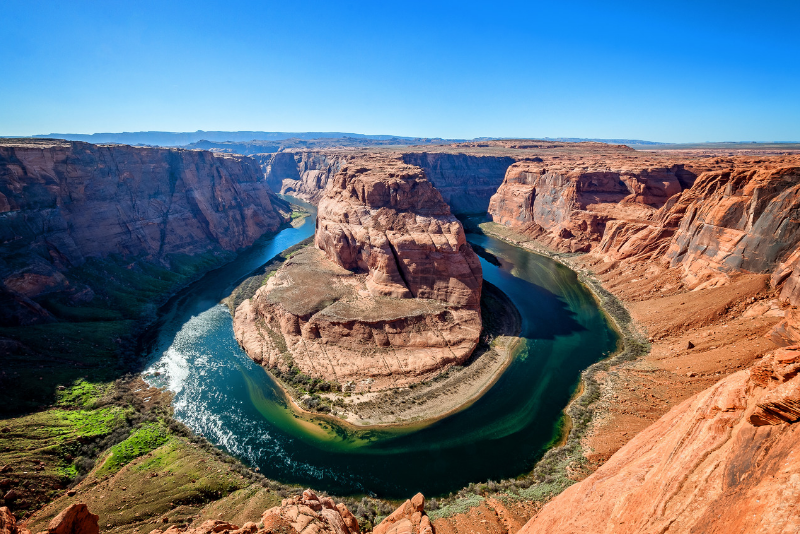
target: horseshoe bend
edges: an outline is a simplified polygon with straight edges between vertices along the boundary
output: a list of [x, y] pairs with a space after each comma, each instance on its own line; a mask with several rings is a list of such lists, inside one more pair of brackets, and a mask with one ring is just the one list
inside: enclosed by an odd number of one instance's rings
[[718, 3], [472, 2], [345, 3], [341, 2], [49, 2], [6, 1], [0, 23], [6, 78], [0, 98], [0, 534], [800, 534], [800, 121], [798, 3]]

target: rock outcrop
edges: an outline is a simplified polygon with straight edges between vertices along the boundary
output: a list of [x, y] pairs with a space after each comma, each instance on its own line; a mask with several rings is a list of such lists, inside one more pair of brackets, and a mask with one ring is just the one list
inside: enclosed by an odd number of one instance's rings
[[795, 423], [800, 417], [800, 345], [774, 351], [748, 370], [737, 372], [682, 403], [634, 438], [593, 474], [555, 498], [521, 530], [521, 534], [589, 532], [639, 533], [690, 532], [796, 532], [800, 527], [796, 511], [800, 503], [800, 459], [797, 449], [800, 427]]
[[434, 530], [430, 520], [425, 512], [425, 500], [423, 494], [419, 493], [410, 499], [405, 501], [402, 505], [380, 523], [373, 529], [372, 534], [433, 534]]
[[76, 299], [91, 300], [91, 294], [78, 294], [87, 289], [73, 285], [66, 274], [69, 269], [81, 266], [89, 257], [105, 257], [111, 254], [162, 262], [171, 254], [195, 254], [212, 250], [234, 251], [250, 245], [264, 233], [276, 230], [285, 219], [272, 204], [275, 200], [256, 163], [248, 158], [215, 155], [210, 152], [123, 146], [103, 146], [54, 140], [4, 140], [0, 145], [0, 260], [1, 299], [18, 310], [4, 321], [17, 324], [34, 322], [43, 314], [34, 301], [51, 292], [70, 292]]
[[452, 214], [439, 193], [418, 168], [393, 162], [366, 161], [365, 165], [355, 164], [343, 168], [328, 188], [319, 206], [315, 244], [330, 259], [348, 270], [368, 272], [367, 284], [373, 296], [411, 297], [437, 300], [460, 306], [479, 306], [482, 275], [479, 259], [467, 243], [462, 225]]
[[14, 515], [13, 515], [8, 507], [4, 506], [0, 508], [0, 534], [30, 534], [29, 530], [23, 527], [18, 526]]
[[99, 516], [90, 512], [86, 504], [82, 503], [77, 503], [69, 506], [60, 513], [52, 520], [48, 526], [47, 534], [99, 534]]
[[301, 495], [283, 500], [280, 506], [272, 508], [264, 512], [262, 519], [265, 529], [269, 528], [275, 530], [280, 526], [288, 525], [294, 532], [301, 534], [360, 534], [358, 521], [343, 503], [336, 504], [330, 497], [318, 497], [312, 490], [305, 490]]
[[466, 242], [463, 228], [420, 169], [392, 160], [364, 160], [344, 167], [328, 186], [319, 207], [314, 247], [297, 253], [249, 300], [242, 303], [235, 312], [234, 329], [238, 340], [254, 361], [287, 372], [292, 366], [311, 377], [347, 384], [356, 392], [403, 386], [427, 379], [448, 366], [465, 361], [476, 347], [481, 330], [480, 301], [482, 274], [478, 258]]

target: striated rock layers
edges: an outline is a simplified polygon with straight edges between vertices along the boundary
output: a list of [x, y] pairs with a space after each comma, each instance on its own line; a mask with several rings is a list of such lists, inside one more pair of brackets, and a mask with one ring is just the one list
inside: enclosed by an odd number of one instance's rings
[[750, 369], [732, 374], [712, 387], [686, 400], [634, 438], [593, 474], [555, 498], [521, 530], [521, 534], [597, 532], [632, 533], [730, 532], [798, 532], [800, 520], [796, 512], [800, 503], [800, 457], [796, 452], [800, 435], [800, 345], [770, 353]]
[[254, 361], [284, 370], [294, 366], [309, 376], [351, 384], [355, 392], [402, 386], [429, 378], [447, 366], [465, 361], [476, 347], [481, 329], [480, 304], [482, 273], [479, 260], [467, 243], [463, 228], [420, 169], [391, 159], [364, 159], [344, 166], [327, 188], [319, 206], [315, 245], [295, 255], [249, 300], [237, 307], [233, 324], [237, 338]]
[[84, 143], [53, 140], [5, 140], [0, 145], [0, 274], [3, 301], [18, 308], [17, 320], [37, 315], [34, 299], [53, 292], [77, 290], [65, 274], [70, 268], [80, 266], [90, 257], [104, 257], [110, 254], [163, 261], [171, 254], [194, 254], [216, 250], [234, 251], [250, 245], [264, 233], [276, 230], [284, 219], [273, 204], [274, 197], [267, 186], [257, 164], [249, 158], [215, 155], [208, 152], [123, 146], [101, 146]]
[[291, 195], [316, 205], [322, 197], [324, 189], [348, 159], [346, 155], [335, 153], [304, 151], [292, 152], [288, 151], [271, 154], [260, 154], [253, 157], [260, 162], [267, 183], [272, 190], [282, 194]]
[[412, 152], [401, 155], [404, 162], [422, 168], [428, 178], [440, 192], [455, 213], [483, 213], [487, 211], [490, 199], [503, 181], [507, 170], [517, 159], [509, 156], [482, 156], [466, 154]]
[[509, 168], [502, 185], [490, 201], [489, 212], [494, 221], [527, 233], [557, 250], [586, 252], [603, 238], [607, 222], [615, 220], [632, 222], [649, 221], [657, 210], [672, 197], [692, 185], [697, 175], [693, 169], [683, 164], [674, 164], [626, 155], [613, 155], [607, 156], [537, 157], [515, 164]]
[[[481, 213], [486, 211], [491, 197], [503, 181], [507, 168], [515, 162], [516, 158], [505, 155], [476, 155], [460, 153], [434, 152], [382, 152], [376, 157], [399, 158], [406, 163], [420, 167], [428, 179], [439, 191], [454, 213]], [[271, 154], [260, 154], [253, 156], [260, 163], [268, 184], [272, 190], [302, 199], [313, 204], [319, 204], [327, 185], [345, 164], [364, 157], [368, 152], [355, 153], [351, 150], [328, 150], [324, 151], [288, 151]]]

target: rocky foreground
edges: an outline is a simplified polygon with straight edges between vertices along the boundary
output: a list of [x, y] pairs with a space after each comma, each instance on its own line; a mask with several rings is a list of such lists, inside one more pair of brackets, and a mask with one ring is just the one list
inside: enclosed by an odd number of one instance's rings
[[[209, 519], [186, 525], [174, 525], [151, 530], [149, 534], [214, 534], [218, 533], [237, 534], [361, 534], [358, 521], [344, 503], [335, 503], [331, 497], [319, 497], [311, 490], [305, 490], [299, 495], [281, 500], [281, 504], [265, 510], [258, 521], [248, 521], [240, 526], [221, 519]], [[422, 494], [417, 494], [386, 517], [372, 530], [372, 534], [434, 534], [434, 528], [425, 511], [425, 500]], [[91, 512], [85, 502], [70, 505], [49, 522], [47, 529], [38, 534], [96, 534], [100, 533], [99, 516]], [[7, 507], [0, 507], [0, 534], [31, 534], [25, 523], [19, 524]]]
[[318, 212], [315, 246], [296, 254], [249, 299], [236, 308], [234, 322], [235, 334], [249, 356], [259, 363], [286, 372], [294, 368], [311, 377], [332, 380], [354, 392], [378, 391], [423, 381], [451, 365], [464, 362], [476, 348], [481, 330], [480, 302], [482, 275], [479, 259], [466, 242], [463, 227], [420, 169], [392, 159], [378, 158], [353, 162], [343, 167], [325, 189]]

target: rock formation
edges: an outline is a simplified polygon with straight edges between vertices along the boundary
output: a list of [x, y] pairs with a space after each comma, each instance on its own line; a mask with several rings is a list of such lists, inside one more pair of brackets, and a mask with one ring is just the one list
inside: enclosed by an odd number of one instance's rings
[[555, 498], [521, 530], [521, 534], [589, 532], [639, 533], [686, 532], [796, 532], [800, 527], [796, 511], [800, 503], [800, 457], [797, 452], [800, 412], [800, 345], [774, 351], [750, 369], [733, 374], [674, 408], [657, 422], [634, 438], [593, 474]]
[[99, 516], [90, 512], [86, 504], [82, 503], [75, 503], [66, 508], [54, 518], [50, 521], [46, 534], [99, 534]]
[[19, 527], [14, 516], [10, 511], [8, 507], [4, 506], [0, 508], [0, 534], [30, 534], [29, 530], [23, 527]]
[[272, 154], [261, 154], [253, 157], [260, 162], [268, 185], [273, 191], [299, 198], [313, 204], [318, 203], [328, 183], [348, 159], [346, 155], [334, 152], [295, 151], [297, 152], [280, 152]]
[[412, 498], [406, 501], [397, 509], [380, 523], [372, 530], [373, 534], [433, 534], [434, 530], [430, 520], [424, 511], [425, 500], [423, 494], [419, 493]]
[[603, 238], [608, 222], [618, 220], [634, 223], [649, 221], [670, 198], [693, 184], [697, 173], [686, 165], [616, 154], [605, 156], [537, 157], [517, 163], [509, 168], [503, 183], [490, 201], [489, 212], [494, 221], [527, 233], [558, 250], [587, 252]]
[[253, 359], [265, 366], [287, 370], [293, 365], [309, 376], [345, 384], [351, 382], [355, 392], [401, 386], [426, 379], [449, 365], [465, 361], [476, 347], [481, 328], [480, 301], [482, 274], [479, 260], [466, 242], [463, 228], [420, 169], [392, 160], [379, 159], [347, 164], [328, 186], [320, 203], [315, 240], [316, 246], [296, 254], [249, 300], [237, 307], [233, 326], [238, 340]]
[[[399, 158], [404, 162], [421, 168], [428, 179], [439, 191], [452, 210], [457, 213], [480, 213], [486, 211], [490, 198], [502, 182], [507, 168], [517, 160], [509, 155], [477, 155], [461, 153], [435, 152], [390, 152], [376, 151], [376, 157]], [[260, 154], [253, 156], [261, 165], [268, 184], [274, 191], [294, 196], [314, 204], [321, 200], [326, 187], [343, 165], [363, 157], [368, 151], [354, 154], [352, 150], [331, 150], [287, 151], [270, 154]]]
[[5, 322], [35, 322], [42, 313], [34, 300], [51, 292], [71, 292], [77, 299], [92, 297], [78, 294], [86, 288], [72, 286], [66, 272], [71, 268], [81, 266], [89, 257], [105, 257], [110, 254], [163, 262], [171, 254], [195, 254], [212, 250], [234, 251], [250, 245], [265, 232], [274, 231], [285, 219], [272, 204], [274, 199], [255, 162], [248, 158], [214, 155], [208, 152], [123, 146], [103, 146], [54, 140], [4, 140], [0, 145], [0, 260], [1, 300], [16, 310]]
[[420, 167], [430, 181], [442, 195], [454, 213], [483, 213], [487, 211], [490, 199], [503, 181], [506, 171], [516, 160], [510, 156], [477, 155], [428, 152], [410, 152], [402, 154], [402, 158], [405, 163]]
[[287, 525], [295, 532], [302, 534], [356, 534], [360, 532], [357, 520], [343, 503], [336, 504], [330, 497], [318, 497], [312, 490], [305, 490], [302, 495], [283, 500], [280, 506], [272, 508], [264, 512], [262, 519], [265, 528], [274, 528], [278, 525]]

